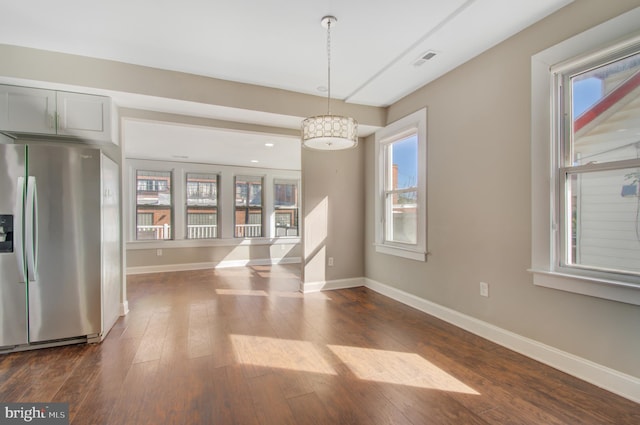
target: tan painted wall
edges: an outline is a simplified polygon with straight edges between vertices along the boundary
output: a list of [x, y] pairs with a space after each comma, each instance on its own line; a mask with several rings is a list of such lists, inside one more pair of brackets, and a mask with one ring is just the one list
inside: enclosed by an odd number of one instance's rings
[[[302, 117], [314, 115], [326, 109], [326, 98], [259, 86], [227, 81], [189, 74], [105, 60], [0, 44], [0, 77], [6, 77], [45, 82], [159, 97], [280, 114]], [[348, 114], [357, 119], [359, 123], [378, 126], [383, 124], [385, 112], [382, 108], [350, 104], [336, 100], [332, 102], [333, 113]]]
[[279, 244], [275, 245], [248, 245], [182, 248], [162, 248], [162, 256], [157, 256], [156, 249], [127, 249], [127, 267], [131, 268], [170, 265], [178, 265], [194, 263], [218, 263], [226, 261], [235, 261], [277, 259], [293, 260], [300, 258], [302, 254], [300, 244]]
[[[360, 277], [364, 276], [364, 260], [362, 247], [364, 239], [364, 148], [361, 142], [355, 149], [331, 152], [315, 151], [302, 148], [302, 171], [303, 221], [304, 283], [312, 283]], [[334, 257], [334, 265], [330, 267], [327, 263], [329, 257]]]
[[[428, 248], [432, 255], [423, 263], [378, 254], [373, 250], [374, 140], [370, 136], [366, 141], [366, 205], [365, 276], [532, 339], [640, 378], [640, 307], [534, 286], [527, 268], [531, 266], [531, 179], [530, 174], [531, 56], [567, 38], [640, 5], [638, 0], [603, 1], [599, 0], [578, 0], [570, 5], [398, 102], [390, 107], [388, 121], [392, 122], [424, 106], [428, 107]], [[490, 298], [479, 297], [479, 281], [490, 283]]]

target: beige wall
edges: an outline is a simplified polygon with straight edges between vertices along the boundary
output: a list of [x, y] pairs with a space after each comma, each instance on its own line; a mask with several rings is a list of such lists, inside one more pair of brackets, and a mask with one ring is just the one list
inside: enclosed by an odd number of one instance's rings
[[[374, 139], [366, 139], [366, 203], [365, 276], [521, 335], [640, 378], [640, 307], [534, 286], [528, 269], [531, 264], [531, 159], [530, 152], [531, 56], [567, 38], [640, 5], [638, 0], [607, 2], [596, 0], [577, 0], [572, 4], [405, 98], [390, 107], [388, 122], [392, 122], [424, 106], [428, 107], [428, 248], [432, 255], [423, 263], [377, 254], [372, 246], [374, 231]], [[479, 297], [479, 281], [490, 283], [490, 298]]]
[[[196, 102], [205, 105], [214, 105], [300, 117], [315, 115], [326, 108], [326, 98], [259, 86], [228, 81], [118, 62], [0, 44], [0, 80], [11, 78], [88, 88], [92, 90], [104, 90]], [[332, 109], [335, 113], [352, 115], [361, 124], [378, 126], [383, 124], [385, 113], [384, 109], [368, 106], [349, 104], [337, 100], [332, 102]]]
[[[364, 148], [361, 142], [355, 149], [328, 152], [303, 149], [302, 156], [303, 236], [304, 283], [318, 283], [360, 277], [364, 276], [364, 258], [362, 249], [364, 238]], [[328, 266], [328, 257], [334, 257], [334, 266]]]
[[215, 265], [226, 262], [230, 263], [234, 262], [267, 260], [280, 261], [297, 261], [301, 256], [301, 245], [294, 243], [290, 244], [280, 243], [273, 245], [247, 245], [180, 248], [162, 248], [162, 256], [157, 256], [157, 249], [127, 249], [127, 267], [131, 269], [171, 265], [177, 268], [181, 265], [205, 263]]

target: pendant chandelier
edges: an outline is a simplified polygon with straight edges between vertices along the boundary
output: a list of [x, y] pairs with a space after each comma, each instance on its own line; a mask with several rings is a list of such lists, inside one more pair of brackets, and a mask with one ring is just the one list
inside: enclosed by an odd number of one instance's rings
[[319, 150], [339, 150], [357, 147], [358, 142], [357, 129], [357, 123], [353, 118], [331, 114], [331, 38], [330, 34], [331, 28], [338, 21], [334, 16], [324, 16], [321, 21], [321, 25], [327, 29], [327, 61], [328, 65], [327, 70], [327, 114], [310, 117], [302, 121], [302, 142], [304, 147]]

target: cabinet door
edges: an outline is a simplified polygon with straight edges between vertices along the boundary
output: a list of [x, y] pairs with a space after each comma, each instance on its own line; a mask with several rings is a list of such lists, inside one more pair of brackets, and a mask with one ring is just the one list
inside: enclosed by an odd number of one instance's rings
[[55, 91], [40, 89], [15, 86], [0, 85], [0, 130], [21, 133], [56, 134], [54, 115], [56, 106], [55, 101], [56, 95]]
[[57, 108], [58, 118], [57, 122], [58, 126], [57, 131], [58, 135], [72, 136], [89, 140], [110, 141], [110, 100], [108, 97], [67, 92], [57, 92]]

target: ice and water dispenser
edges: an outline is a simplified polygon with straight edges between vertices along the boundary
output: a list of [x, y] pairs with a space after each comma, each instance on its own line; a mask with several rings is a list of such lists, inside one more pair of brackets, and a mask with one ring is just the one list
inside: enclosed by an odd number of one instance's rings
[[13, 215], [0, 215], [0, 253], [4, 253], [13, 252]]

